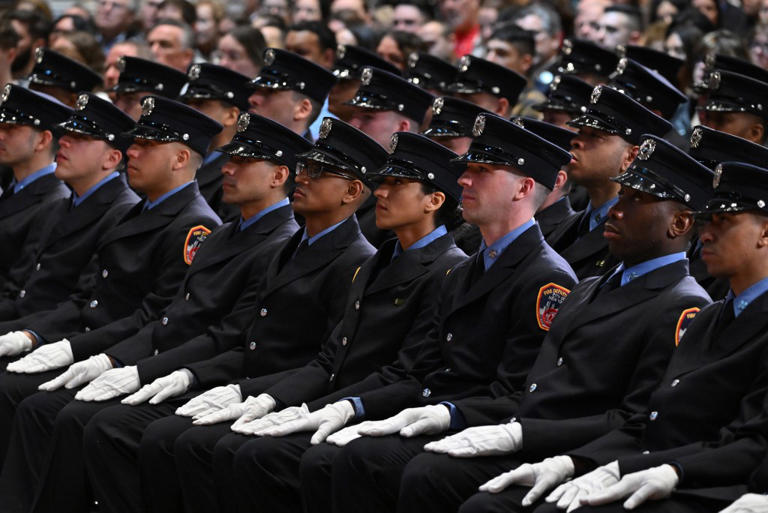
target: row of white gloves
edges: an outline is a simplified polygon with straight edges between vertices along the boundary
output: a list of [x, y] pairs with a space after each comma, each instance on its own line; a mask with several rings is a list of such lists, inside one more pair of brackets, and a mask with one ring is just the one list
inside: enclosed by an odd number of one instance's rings
[[[342, 400], [312, 412], [304, 405], [273, 412], [277, 402], [268, 393], [243, 399], [239, 385], [228, 385], [215, 388], [197, 396], [176, 410], [176, 414], [193, 418], [196, 425], [206, 425], [233, 420], [232, 430], [245, 435], [282, 436], [298, 432], [314, 431], [311, 444], [326, 442], [342, 446], [361, 436], [384, 436], [397, 433], [405, 437], [437, 434], [449, 430], [451, 412], [443, 405], [433, 405], [407, 409], [390, 418], [378, 421], [368, 421], [345, 427], [356, 413], [350, 401]], [[621, 476], [616, 461], [571, 480], [575, 468], [569, 456], [555, 456], [533, 464], [527, 463], [494, 478], [479, 487], [481, 491], [497, 493], [512, 485], [531, 486], [521, 504], [528, 506], [550, 491], [545, 500], [569, 512], [583, 505], [599, 505], [626, 498], [623, 506], [630, 511], [647, 500], [667, 498], [680, 480], [673, 466], [665, 465]], [[108, 355], [99, 354], [74, 364], [70, 341], [64, 340], [42, 346], [6, 367], [9, 372], [38, 373], [70, 365], [68, 369], [55, 378], [40, 385], [39, 390], [52, 391], [63, 387], [72, 389], [91, 382], [76, 394], [76, 400], [103, 401], [126, 394], [122, 404], [136, 405], [147, 401], [152, 405], [185, 393], [193, 382], [193, 373], [183, 368], [142, 387], [136, 366], [113, 368]], [[474, 427], [425, 445], [425, 450], [457, 457], [471, 457], [507, 454], [519, 451], [522, 446], [522, 427], [515, 421], [506, 424]], [[721, 513], [768, 513], [768, 496], [748, 493]], [[26, 333], [16, 331], [0, 336], [0, 356], [20, 354], [33, 346]]]

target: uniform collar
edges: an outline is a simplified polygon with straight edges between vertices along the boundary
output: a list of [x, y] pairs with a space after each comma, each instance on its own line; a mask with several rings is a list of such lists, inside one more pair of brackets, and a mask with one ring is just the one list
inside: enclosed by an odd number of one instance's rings
[[111, 173], [89, 189], [82, 196], [78, 196], [77, 194], [73, 192], [73, 206], [77, 207], [89, 197], [104, 185], [113, 179], [119, 177], [119, 172], [115, 171]]
[[482, 242], [480, 249], [483, 255], [484, 267], [486, 271], [496, 262], [506, 248], [520, 236], [520, 235], [537, 223], [534, 219], [530, 219], [530, 220], [517, 227], [496, 241], [490, 246], [486, 245], [485, 241]]
[[55, 172], [57, 165], [55, 162], [51, 164], [38, 170], [26, 177], [18, 183], [14, 181], [12, 184], [13, 189], [13, 193], [16, 194], [35, 181], [42, 177], [46, 176]]
[[768, 277], [757, 282], [746, 289], [737, 296], [736, 297], [731, 289], [726, 296], [726, 301], [733, 299], [734, 317], [738, 317], [749, 305], [753, 301], [768, 291]]
[[[441, 225], [434, 230], [414, 243], [405, 251], [409, 251], [425, 247], [440, 237], [447, 234], [447, 228], [443, 225]], [[393, 251], [392, 260], [398, 257], [403, 251], [401, 244], [398, 240]]]
[[347, 218], [323, 230], [317, 234], [311, 237], [309, 237], [306, 231], [306, 227], [305, 226], [301, 241], [307, 240], [307, 245], [310, 246], [319, 239], [333, 231], [346, 221], [349, 219]]
[[587, 212], [589, 219], [589, 231], [592, 231], [604, 222], [608, 214], [610, 208], [617, 203], [619, 197], [614, 197], [606, 202], [598, 208], [593, 208], [591, 200], [587, 207]]
[[632, 281], [655, 270], [670, 264], [686, 259], [686, 252], [679, 252], [666, 255], [645, 261], [630, 267], [626, 269], [623, 263], [619, 265], [617, 269], [612, 273], [611, 277], [618, 273], [622, 273], [621, 278], [621, 287]]
[[279, 208], [290, 205], [288, 198], [284, 198], [284, 199], [273, 204], [260, 211], [253, 216], [246, 220], [241, 217], [239, 227], [239, 231], [243, 231], [245, 230], [267, 214]]
[[145, 210], [150, 210], [154, 208], [163, 202], [170, 197], [174, 195], [183, 189], [189, 186], [195, 182], [190, 181], [167, 192], [159, 197], [153, 202], [147, 201], [144, 207]]

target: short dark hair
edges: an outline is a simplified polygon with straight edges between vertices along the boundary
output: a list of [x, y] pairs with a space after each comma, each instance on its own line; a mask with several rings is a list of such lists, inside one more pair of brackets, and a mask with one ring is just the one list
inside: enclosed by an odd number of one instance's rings
[[231, 30], [228, 34], [236, 40], [245, 50], [250, 61], [260, 69], [263, 65], [263, 55], [266, 48], [266, 42], [260, 30], [248, 25], [238, 25]]
[[36, 12], [25, 10], [15, 10], [6, 13], [3, 17], [3, 20], [14, 21], [18, 21], [26, 26], [32, 40], [41, 39], [47, 40], [51, 27], [50, 23], [42, 16]]
[[326, 24], [319, 21], [305, 21], [293, 25], [288, 28], [288, 31], [298, 32], [301, 31], [306, 31], [314, 33], [317, 37], [322, 50], [330, 49], [335, 51], [337, 44], [335, 34], [330, 30]]
[[7, 50], [16, 47], [20, 38], [17, 32], [13, 28], [10, 21], [3, 21], [0, 25], [0, 48]]
[[192, 3], [186, 0], [163, 0], [159, 6], [159, 10], [167, 6], [177, 6], [181, 12], [182, 17], [185, 23], [191, 26], [196, 22], [197, 18], [196, 8]]
[[431, 184], [421, 182], [422, 191], [425, 195], [440, 191], [445, 194], [445, 201], [435, 215], [435, 228], [444, 224], [449, 232], [464, 223], [462, 215], [462, 210], [458, 201]]
[[644, 29], [644, 23], [643, 14], [639, 7], [630, 5], [616, 4], [618, 5], [610, 5], [604, 9], [604, 14], [607, 14], [611, 12], [615, 12], [623, 14], [629, 18], [633, 30], [642, 32]]
[[395, 0], [391, 2], [392, 7], [396, 7], [400, 5], [409, 5], [417, 8], [422, 14], [426, 20], [430, 20], [435, 18], [435, 14], [434, 7], [433, 3], [423, 0]]
[[524, 29], [513, 23], [504, 23], [493, 30], [489, 40], [497, 39], [509, 43], [517, 49], [520, 54], [529, 54], [535, 57], [535, 41], [533, 33]]

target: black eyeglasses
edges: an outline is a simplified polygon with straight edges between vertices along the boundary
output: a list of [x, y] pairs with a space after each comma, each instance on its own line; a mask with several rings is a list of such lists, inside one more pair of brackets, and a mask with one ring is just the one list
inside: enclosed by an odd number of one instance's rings
[[349, 180], [357, 180], [358, 178], [352, 175], [339, 170], [332, 166], [312, 160], [298, 162], [296, 166], [296, 178], [302, 174], [306, 174], [309, 178], [314, 179], [320, 178], [324, 175], [330, 175], [340, 177]]

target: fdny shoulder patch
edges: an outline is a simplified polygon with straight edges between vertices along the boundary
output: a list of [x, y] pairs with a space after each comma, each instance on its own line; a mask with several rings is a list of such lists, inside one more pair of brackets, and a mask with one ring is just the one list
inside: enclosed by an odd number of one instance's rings
[[196, 254], [202, 244], [211, 232], [211, 230], [202, 225], [197, 225], [189, 230], [184, 243], [184, 260], [187, 265], [191, 265]]
[[675, 346], [678, 346], [688, 327], [696, 315], [701, 309], [697, 307], [692, 307], [694, 308], [685, 309], [681, 314], [676, 325], [675, 338]]
[[537, 321], [540, 328], [545, 331], [549, 331], [551, 324], [558, 312], [560, 307], [567, 297], [571, 290], [554, 283], [549, 283], [539, 289], [536, 304]]

